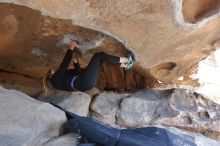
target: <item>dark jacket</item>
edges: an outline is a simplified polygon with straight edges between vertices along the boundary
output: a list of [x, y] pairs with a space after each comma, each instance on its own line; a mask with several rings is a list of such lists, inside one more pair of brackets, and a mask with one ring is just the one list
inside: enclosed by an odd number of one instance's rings
[[53, 83], [54, 88], [61, 90], [70, 91], [74, 90], [71, 87], [71, 82], [73, 78], [74, 77], [78, 75], [79, 75], [80, 71], [80, 66], [78, 62], [76, 63], [74, 63], [74, 69], [68, 70], [67, 70], [70, 63], [73, 55], [73, 51], [69, 49], [68, 49], [62, 62], [59, 67], [59, 68], [52, 77], [51, 80], [52, 85]]

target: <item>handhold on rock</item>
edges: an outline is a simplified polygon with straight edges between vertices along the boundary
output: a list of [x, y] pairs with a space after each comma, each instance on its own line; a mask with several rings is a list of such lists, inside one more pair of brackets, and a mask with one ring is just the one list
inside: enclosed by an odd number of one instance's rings
[[83, 39], [80, 35], [76, 34], [66, 34], [68, 35], [63, 35], [65, 36], [61, 39], [60, 40], [57, 44], [57, 46], [69, 45], [70, 41], [73, 40], [77, 40], [78, 44], [77, 43], [77, 48], [79, 49], [82, 54], [84, 54], [90, 50], [91, 50], [98, 47], [102, 45], [102, 44], [105, 39], [104, 37], [98, 36], [98, 37], [91, 40], [83, 40]]

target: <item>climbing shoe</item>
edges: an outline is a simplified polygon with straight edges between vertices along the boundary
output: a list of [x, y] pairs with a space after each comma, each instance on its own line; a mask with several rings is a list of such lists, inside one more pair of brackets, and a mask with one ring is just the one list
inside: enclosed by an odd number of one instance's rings
[[124, 69], [126, 70], [130, 70], [131, 69], [133, 65], [133, 61], [129, 64], [126, 65], [128, 66]]
[[125, 64], [127, 65], [125, 68], [125, 70], [127, 70], [131, 69], [134, 63], [133, 54], [129, 52], [126, 54], [126, 56], [128, 60], [129, 61]]

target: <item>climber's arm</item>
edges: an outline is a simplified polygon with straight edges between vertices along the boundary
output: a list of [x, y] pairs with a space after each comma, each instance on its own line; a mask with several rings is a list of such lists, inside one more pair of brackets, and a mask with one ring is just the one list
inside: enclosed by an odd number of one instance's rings
[[68, 65], [69, 65], [73, 55], [73, 51], [77, 44], [76, 41], [71, 41], [70, 44], [70, 48], [68, 49], [62, 62], [60, 65], [60, 68], [59, 69], [63, 71], [66, 71], [68, 67]]
[[77, 74], [81, 73], [80, 72], [80, 65], [77, 60], [77, 59], [74, 58], [74, 67]]

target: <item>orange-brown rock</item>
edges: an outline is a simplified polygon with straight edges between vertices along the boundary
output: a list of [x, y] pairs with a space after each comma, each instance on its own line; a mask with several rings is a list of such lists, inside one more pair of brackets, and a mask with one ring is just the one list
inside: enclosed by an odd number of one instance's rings
[[19, 74], [7, 72], [4, 72], [0, 71], [0, 82], [1, 86], [2, 86], [9, 89], [14, 89], [22, 92], [31, 96], [35, 96], [41, 93], [42, 91], [42, 84], [41, 80], [39, 80], [26, 76]]
[[[84, 68], [87, 64], [92, 56], [92, 54], [98, 51], [103, 51], [118, 56], [124, 55], [126, 51], [125, 47], [120, 42], [109, 36], [96, 31], [79, 27], [72, 24], [70, 20], [62, 20], [40, 15], [40, 13], [23, 6], [18, 6], [11, 4], [0, 4], [0, 19], [3, 20], [0, 24], [1, 29], [0, 34], [0, 46], [1, 50], [0, 59], [0, 69], [4, 70], [5, 72], [2, 76], [1, 84], [6, 84], [3, 82], [10, 82], [4, 87], [9, 87], [9, 85], [30, 95], [33, 95], [36, 91], [38, 94], [39, 90], [38, 88], [33, 94], [33, 91], [27, 91], [26, 87], [16, 87], [10, 83], [14, 81], [13, 75], [10, 74], [11, 78], [6, 79], [7, 73], [6, 72], [14, 72], [14, 73], [28, 76], [41, 82], [41, 79], [50, 68], [57, 68], [63, 59], [65, 53], [64, 46], [59, 46], [58, 43], [65, 34], [79, 34], [84, 42], [94, 39], [95, 42], [96, 37], [106, 38], [103, 44], [89, 53], [83, 54], [83, 58], [78, 54], [76, 53], [80, 61], [81, 67]], [[141, 80], [135, 80], [133, 76], [139, 76], [140, 79], [142, 75], [134, 75], [135, 73], [131, 71], [125, 77], [125, 72], [120, 67], [108, 65], [110, 66], [104, 66], [104, 72], [105, 78], [101, 79], [99, 85], [100, 89], [128, 90], [132, 90], [137, 88], [141, 88], [145, 87], [138, 84], [143, 84]], [[20, 79], [15, 79], [18, 84]], [[34, 91], [36, 87], [32, 86]], [[102, 83], [103, 79], [105, 82]]]
[[[52, 4], [50, 0], [25, 0], [19, 1], [3, 0], [7, 2], [14, 2], [22, 6], [0, 3], [0, 9], [1, 27], [0, 40], [1, 57], [0, 68], [3, 70], [24, 74], [37, 78], [41, 78], [48, 68], [57, 67], [63, 58], [64, 52], [61, 46], [57, 46], [57, 42], [65, 35], [74, 33], [80, 35], [83, 42], [90, 41], [94, 41], [98, 38], [105, 38], [104, 44], [91, 52], [102, 50], [115, 55], [124, 55], [126, 48], [130, 49], [135, 53], [138, 66], [133, 67], [135, 72], [142, 76], [137, 79], [142, 81], [141, 87], [145, 87], [144, 82], [148, 83], [152, 78], [152, 83], [156, 81], [154, 77], [167, 84], [174, 83], [182, 84], [178, 80], [179, 77], [186, 77], [190, 75], [198, 62], [208, 56], [215, 48], [215, 44], [220, 38], [220, 19], [218, 16], [201, 23], [199, 22], [194, 25], [179, 25], [177, 19], [180, 19], [176, 13], [176, 7], [173, 0], [168, 1], [152, 0], [147, 1], [143, 0], [139, 1], [128, 0], [124, 2], [116, 0], [107, 0], [103, 1], [95, 0], [81, 0], [80, 3], [76, 0], [68, 0], [64, 1], [54, 0]], [[131, 73], [127, 73], [130, 80], [126, 80], [126, 89], [131, 89], [139, 86], [135, 85], [134, 77]], [[109, 76], [101, 83], [109, 84], [109, 88], [113, 87], [117, 87], [125, 82], [124, 78], [116, 83], [112, 84]], [[87, 54], [80, 61], [83, 67], [88, 63], [91, 56]], [[118, 79], [123, 76], [121, 71], [117, 71], [118, 76], [113, 79]], [[188, 78], [184, 83], [197, 85]], [[148, 79], [143, 81], [143, 77]], [[9, 55], [12, 59], [8, 60]], [[152, 87], [151, 83], [147, 86]]]
[[218, 8], [219, 2], [218, 0], [183, 0], [182, 7], [183, 7], [182, 10], [185, 20], [189, 22], [194, 23], [202, 17], [207, 16], [211, 14], [211, 12], [213, 12]]
[[[103, 1], [95, 0], [81, 0], [80, 3], [76, 0], [68, 0], [64, 2], [60, 2], [59, 0], [54, 0], [53, 4], [48, 0], [23, 0], [16, 3], [18, 3], [39, 10], [44, 14], [63, 19], [71, 19], [73, 23], [85, 27], [91, 28], [111, 34], [117, 38], [120, 38], [126, 45], [129, 48], [136, 54], [138, 62], [145, 68], [150, 68], [165, 63], [173, 62], [177, 64], [177, 67], [167, 73], [158, 76], [160, 80], [169, 80], [165, 82], [173, 82], [180, 76], [188, 74], [189, 69], [196, 65], [197, 62], [207, 56], [213, 49], [213, 43], [219, 39], [219, 30], [220, 22], [218, 17], [209, 21], [208, 23], [199, 24], [200, 27], [190, 27], [186, 28], [177, 24], [175, 19], [181, 19], [176, 17], [176, 6], [171, 7], [172, 0], [170, 1], [151, 0], [146, 2], [145, 0], [138, 1], [128, 0], [124, 2], [116, 0], [107, 0]], [[163, 72], [168, 72], [163, 67]]]

